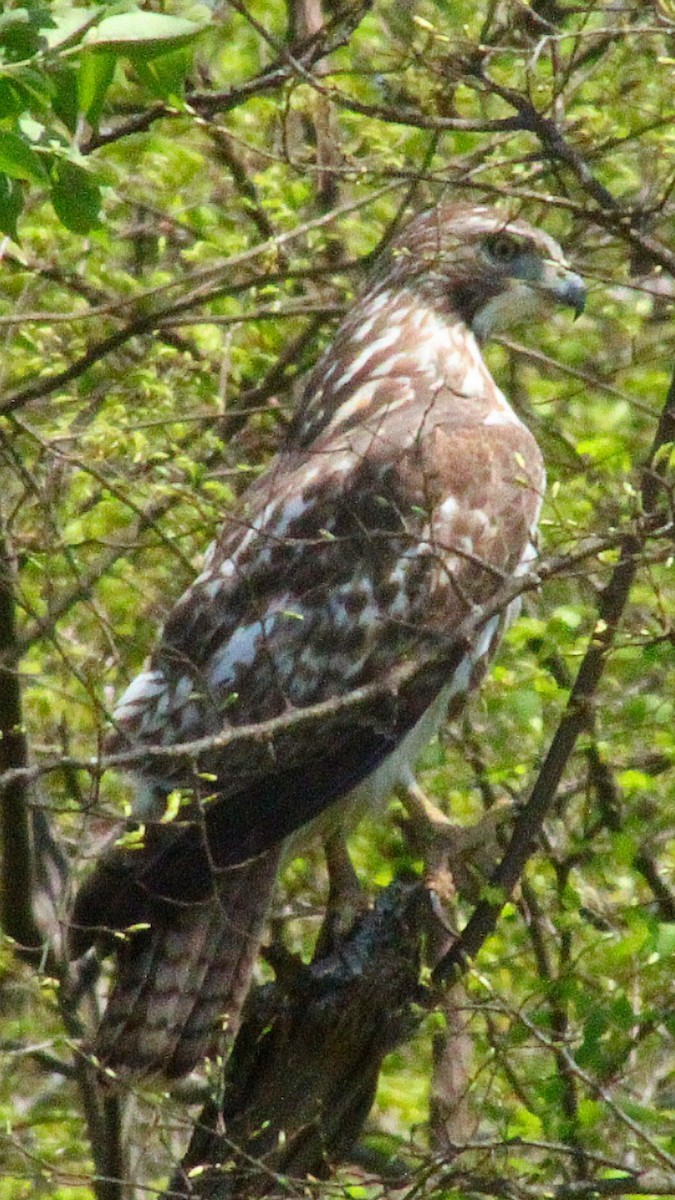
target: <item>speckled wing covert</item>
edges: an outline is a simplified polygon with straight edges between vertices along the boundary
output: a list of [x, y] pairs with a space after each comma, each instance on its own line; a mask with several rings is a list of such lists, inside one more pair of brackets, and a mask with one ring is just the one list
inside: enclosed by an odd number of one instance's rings
[[[287, 445], [254, 486], [207, 555], [203, 571], [173, 609], [146, 670], [132, 682], [116, 708], [110, 750], [137, 750], [144, 837], [141, 848], [116, 847], [101, 859], [79, 892], [72, 918], [73, 954], [130, 926], [145, 925], [116, 940], [117, 977], [98, 1036], [97, 1054], [111, 1071], [179, 1077], [214, 1048], [223, 1023], [234, 1029], [259, 943], [280, 858], [312, 831], [352, 824], [364, 807], [384, 799], [396, 782], [410, 777], [417, 755], [449, 711], [452, 716], [483, 673], [509, 612], [490, 617], [469, 642], [453, 636], [463, 622], [530, 562], [545, 479], [538, 445], [496, 388], [474, 336], [553, 300], [581, 307], [581, 283], [566, 267], [556, 243], [521, 221], [509, 222], [491, 210], [440, 207], [413, 222], [390, 250], [307, 382]], [[267, 734], [178, 754], [172, 748], [266, 722]], [[182, 808], [173, 822], [162, 821], [168, 793], [181, 788]], [[292, 716], [320, 704], [318, 717], [294, 725]], [[409, 667], [402, 685], [395, 673]]]

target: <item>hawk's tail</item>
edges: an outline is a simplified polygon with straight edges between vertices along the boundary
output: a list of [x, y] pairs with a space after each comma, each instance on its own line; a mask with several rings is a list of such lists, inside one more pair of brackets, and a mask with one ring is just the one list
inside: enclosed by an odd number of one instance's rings
[[208, 902], [195, 905], [172, 905], [154, 917], [149, 929], [128, 932], [117, 950], [116, 978], [93, 1048], [103, 1068], [123, 1078], [155, 1076], [173, 1082], [191, 1071], [203, 1058], [216, 1052], [224, 1031], [235, 1032], [248, 988], [274, 886], [278, 854], [274, 851], [220, 874], [216, 890]]

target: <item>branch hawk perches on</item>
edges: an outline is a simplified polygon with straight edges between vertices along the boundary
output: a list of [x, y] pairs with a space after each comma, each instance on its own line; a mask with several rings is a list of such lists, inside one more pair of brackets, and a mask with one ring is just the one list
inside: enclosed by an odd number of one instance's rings
[[[478, 346], [493, 330], [538, 313], [552, 302], [583, 308], [584, 288], [551, 238], [520, 220], [509, 220], [486, 207], [460, 208], [443, 204], [412, 221], [384, 253], [365, 290], [307, 380], [287, 444], [255, 484], [208, 553], [203, 571], [173, 609], [146, 670], [133, 681], [117, 705], [109, 750], [156, 748], [135, 767], [140, 785], [136, 819], [145, 825], [140, 846], [118, 845], [100, 860], [78, 894], [72, 918], [72, 948], [75, 956], [113, 932], [141, 925], [113, 941], [117, 957], [116, 979], [98, 1035], [96, 1054], [113, 1071], [179, 1077], [214, 1048], [224, 1022], [235, 1025], [258, 947], [279, 862], [309, 831], [350, 827], [364, 807], [385, 799], [395, 785], [411, 780], [416, 758], [448, 713], [454, 716], [485, 669], [510, 611], [489, 617], [468, 642], [456, 636], [461, 623], [529, 564], [546, 476], [537, 444], [496, 387]], [[313, 723], [277, 722], [278, 737], [223, 744], [191, 756], [163, 756], [156, 750], [287, 716], [323, 702]], [[189, 799], [174, 821], [163, 821], [168, 795], [179, 787]], [[351, 708], [342, 701], [356, 690], [381, 683], [380, 696]], [[405, 682], [395, 686], [393, 672], [406, 667]]]

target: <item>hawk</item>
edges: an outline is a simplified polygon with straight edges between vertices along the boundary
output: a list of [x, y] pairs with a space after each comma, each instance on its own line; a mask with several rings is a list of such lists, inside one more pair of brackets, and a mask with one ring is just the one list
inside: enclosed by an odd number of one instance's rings
[[[96, 1055], [113, 1073], [179, 1078], [216, 1047], [224, 1026], [235, 1027], [260, 941], [279, 864], [312, 836], [350, 828], [363, 810], [386, 799], [396, 785], [412, 781], [417, 756], [447, 716], [454, 717], [484, 672], [514, 605], [477, 623], [468, 642], [459, 629], [530, 563], [546, 476], [538, 445], [492, 379], [479, 347], [492, 332], [561, 304], [582, 311], [585, 290], [553, 239], [520, 219], [509, 219], [492, 208], [441, 204], [411, 221], [382, 254], [363, 291], [305, 382], [288, 439], [207, 552], [202, 572], [173, 608], [146, 669], [131, 683], [116, 706], [109, 751], [133, 750], [138, 797], [128, 834], [102, 855], [76, 897], [71, 926], [71, 952], [78, 957], [94, 944], [116, 951], [115, 980], [97, 1036]], [[244, 740], [223, 735], [242, 729]]]

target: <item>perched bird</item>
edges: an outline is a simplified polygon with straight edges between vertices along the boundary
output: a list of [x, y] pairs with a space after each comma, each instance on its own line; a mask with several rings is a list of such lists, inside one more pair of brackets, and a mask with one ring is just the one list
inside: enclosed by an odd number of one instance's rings
[[[459, 629], [531, 562], [546, 475], [537, 443], [497, 388], [479, 346], [494, 331], [544, 312], [556, 303], [582, 311], [585, 289], [550, 236], [488, 207], [465, 208], [444, 203], [412, 220], [382, 254], [363, 291], [306, 381], [287, 441], [208, 551], [202, 572], [172, 610], [146, 669], [131, 683], [115, 709], [110, 751], [133, 750], [138, 791], [134, 826], [98, 862], [78, 893], [72, 914], [71, 949], [77, 957], [94, 943], [116, 952], [116, 975], [95, 1045], [100, 1061], [115, 1073], [179, 1078], [215, 1048], [224, 1025], [234, 1029], [258, 949], [279, 863], [317, 830], [323, 837], [350, 827], [365, 808], [386, 798], [396, 784], [412, 782], [416, 757], [448, 715], [455, 716], [484, 671], [515, 605], [477, 622], [468, 641]], [[226, 736], [239, 728], [248, 734], [242, 741]]]

